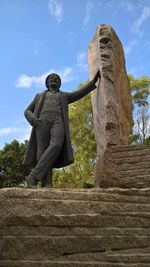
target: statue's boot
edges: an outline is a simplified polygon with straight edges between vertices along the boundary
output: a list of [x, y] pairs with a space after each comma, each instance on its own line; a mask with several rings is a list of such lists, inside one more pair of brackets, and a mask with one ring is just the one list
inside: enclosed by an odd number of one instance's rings
[[32, 189], [37, 188], [37, 185], [38, 181], [34, 176], [30, 175], [26, 178], [27, 184], [27, 188], [34, 188]]
[[52, 170], [50, 170], [45, 176], [42, 181], [42, 187], [48, 188], [52, 188], [53, 186], [52, 174]]

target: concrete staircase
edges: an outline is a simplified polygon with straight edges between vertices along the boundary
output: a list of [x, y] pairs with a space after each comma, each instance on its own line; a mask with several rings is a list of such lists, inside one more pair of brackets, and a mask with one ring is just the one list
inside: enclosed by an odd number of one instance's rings
[[138, 188], [145, 188], [150, 187], [150, 150], [144, 145], [124, 145], [120, 146], [114, 146], [107, 148], [101, 161], [99, 165], [100, 165], [101, 169], [96, 173], [99, 173], [99, 177], [97, 179], [99, 182], [99, 186], [106, 188], [110, 187], [131, 188], [131, 187]]
[[[9, 189], [0, 189], [0, 267], [75, 267], [150, 267], [150, 188], [144, 189], [123, 189], [119, 188], [99, 189], [78, 190], [32, 189], [24, 189], [13, 188]], [[117, 162], [124, 160], [116, 153], [118, 156]], [[150, 155], [145, 154], [146, 157]]]

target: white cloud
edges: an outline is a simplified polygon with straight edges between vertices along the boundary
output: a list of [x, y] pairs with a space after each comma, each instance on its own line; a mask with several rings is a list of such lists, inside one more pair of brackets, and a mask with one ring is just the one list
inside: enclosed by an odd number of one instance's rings
[[140, 28], [145, 21], [149, 18], [150, 18], [150, 7], [144, 7], [142, 12], [140, 16], [134, 23], [131, 29], [132, 32], [137, 32], [135, 33], [139, 32]]
[[137, 40], [133, 40], [125, 46], [124, 51], [125, 49], [125, 54], [128, 55], [131, 53], [134, 48], [138, 43]]
[[8, 0], [3, 0], [2, 3], [3, 4], [5, 8], [9, 8], [9, 5]]
[[122, 0], [121, 3], [121, 4], [127, 11], [132, 12], [133, 12], [134, 8], [133, 3], [132, 5], [133, 1], [131, 4], [131, 1], [127, 0]]
[[85, 70], [83, 71], [87, 70], [86, 71], [88, 70], [87, 57], [86, 53], [84, 52], [79, 52], [77, 55], [77, 65], [75, 65], [79, 68], [81, 69], [79, 70]]
[[0, 110], [7, 109], [8, 107], [9, 106], [5, 104], [1, 106], [0, 105]]
[[32, 48], [33, 46], [33, 54], [35, 55], [39, 54], [42, 47], [42, 42], [38, 40], [34, 40], [36, 41], [33, 41]]
[[90, 19], [91, 15], [91, 10], [93, 9], [93, 5], [91, 1], [87, 1], [86, 6], [86, 12], [85, 17], [83, 23], [83, 24], [85, 27], [88, 23]]
[[7, 127], [5, 128], [0, 128], [0, 136], [5, 136], [10, 134], [15, 133], [18, 131], [18, 128], [11, 127]]
[[62, 70], [59, 70], [51, 69], [47, 72], [39, 76], [32, 76], [25, 74], [21, 74], [18, 79], [17, 79], [15, 84], [17, 88], [18, 87], [29, 88], [32, 86], [43, 86], [45, 83], [45, 78], [51, 73], [58, 73], [60, 75], [62, 82], [63, 83], [67, 83], [71, 81], [75, 78], [74, 76], [73, 69], [70, 67], [66, 67]]
[[25, 74], [21, 74], [19, 78], [17, 79], [16, 83], [16, 87], [31, 87], [32, 84], [35, 77], [33, 76], [29, 76]]
[[74, 72], [73, 73], [73, 68], [71, 67], [68, 67], [64, 68], [64, 70], [56, 72], [60, 75], [61, 78], [62, 82], [63, 83], [67, 83], [75, 79]]
[[113, 1], [111, 0], [107, 2], [109, 8], [111, 8], [113, 5]]
[[18, 119], [14, 121], [12, 126], [15, 127], [15, 126], [24, 124], [26, 121], [26, 119], [24, 118], [18, 118]]
[[62, 21], [63, 17], [63, 7], [62, 2], [61, 2], [57, 0], [49, 0], [48, 5], [51, 15], [55, 17], [57, 21], [58, 22], [60, 23]]
[[29, 140], [31, 132], [31, 126], [29, 126], [23, 129], [20, 129], [20, 136], [16, 139], [20, 140], [18, 141], [22, 143], [23, 142], [26, 140]]
[[137, 68], [135, 67], [132, 68], [127, 71], [130, 75], [131, 74], [135, 77], [137, 77]]
[[11, 127], [0, 128], [0, 137], [11, 136], [13, 135], [13, 139], [17, 139], [20, 142], [24, 142], [24, 140], [29, 139], [31, 132], [31, 126], [25, 127], [17, 127], [9, 126]]
[[40, 50], [38, 49], [34, 49], [33, 52], [33, 54], [37, 55], [38, 53], [39, 55]]
[[150, 44], [147, 40], [144, 44], [145, 48], [149, 50], [150, 50]]
[[71, 43], [73, 40], [73, 31], [71, 29], [68, 33], [68, 41]]

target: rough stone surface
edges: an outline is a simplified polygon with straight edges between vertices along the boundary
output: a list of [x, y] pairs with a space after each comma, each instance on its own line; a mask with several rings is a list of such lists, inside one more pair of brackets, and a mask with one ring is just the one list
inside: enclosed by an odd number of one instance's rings
[[13, 188], [9, 189], [0, 189], [0, 266], [3, 267], [41, 267], [39, 266], [48, 267], [61, 267], [65, 266], [76, 267], [100, 266], [123, 267], [137, 266], [136, 267], [150, 266], [150, 188], [144, 189], [137, 189], [133, 188], [129, 189], [114, 188], [106, 189], [75, 190], [33, 189], [22, 189]]
[[110, 26], [106, 25], [101, 25], [97, 28], [93, 39], [89, 47], [88, 59], [90, 72], [90, 78], [92, 79], [98, 67], [101, 72], [101, 83], [99, 83], [97, 90], [92, 92], [92, 99], [96, 140], [97, 144], [97, 151], [98, 157], [102, 157], [104, 152], [107, 146], [114, 145], [128, 144], [128, 138], [132, 119], [131, 112], [131, 95], [130, 88], [125, 66], [125, 62], [123, 49], [122, 45], [115, 32]]
[[143, 188], [150, 187], [150, 150], [144, 145], [124, 145], [120, 146], [116, 146], [108, 147], [104, 153], [102, 158], [100, 158], [97, 162], [96, 170], [97, 176], [96, 182], [97, 186], [104, 187], [115, 187], [128, 188], [132, 187], [137, 188]]

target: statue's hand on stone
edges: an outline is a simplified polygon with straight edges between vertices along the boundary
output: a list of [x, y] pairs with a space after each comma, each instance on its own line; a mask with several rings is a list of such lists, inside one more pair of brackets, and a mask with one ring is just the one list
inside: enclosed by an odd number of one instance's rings
[[100, 80], [101, 78], [100, 70], [98, 70], [94, 76], [93, 81], [94, 79], [94, 83], [96, 83], [99, 77]]
[[101, 77], [100, 70], [98, 70], [94, 76], [93, 80], [95, 84], [96, 84], [96, 83], [98, 80], [99, 78], [101, 81]]

